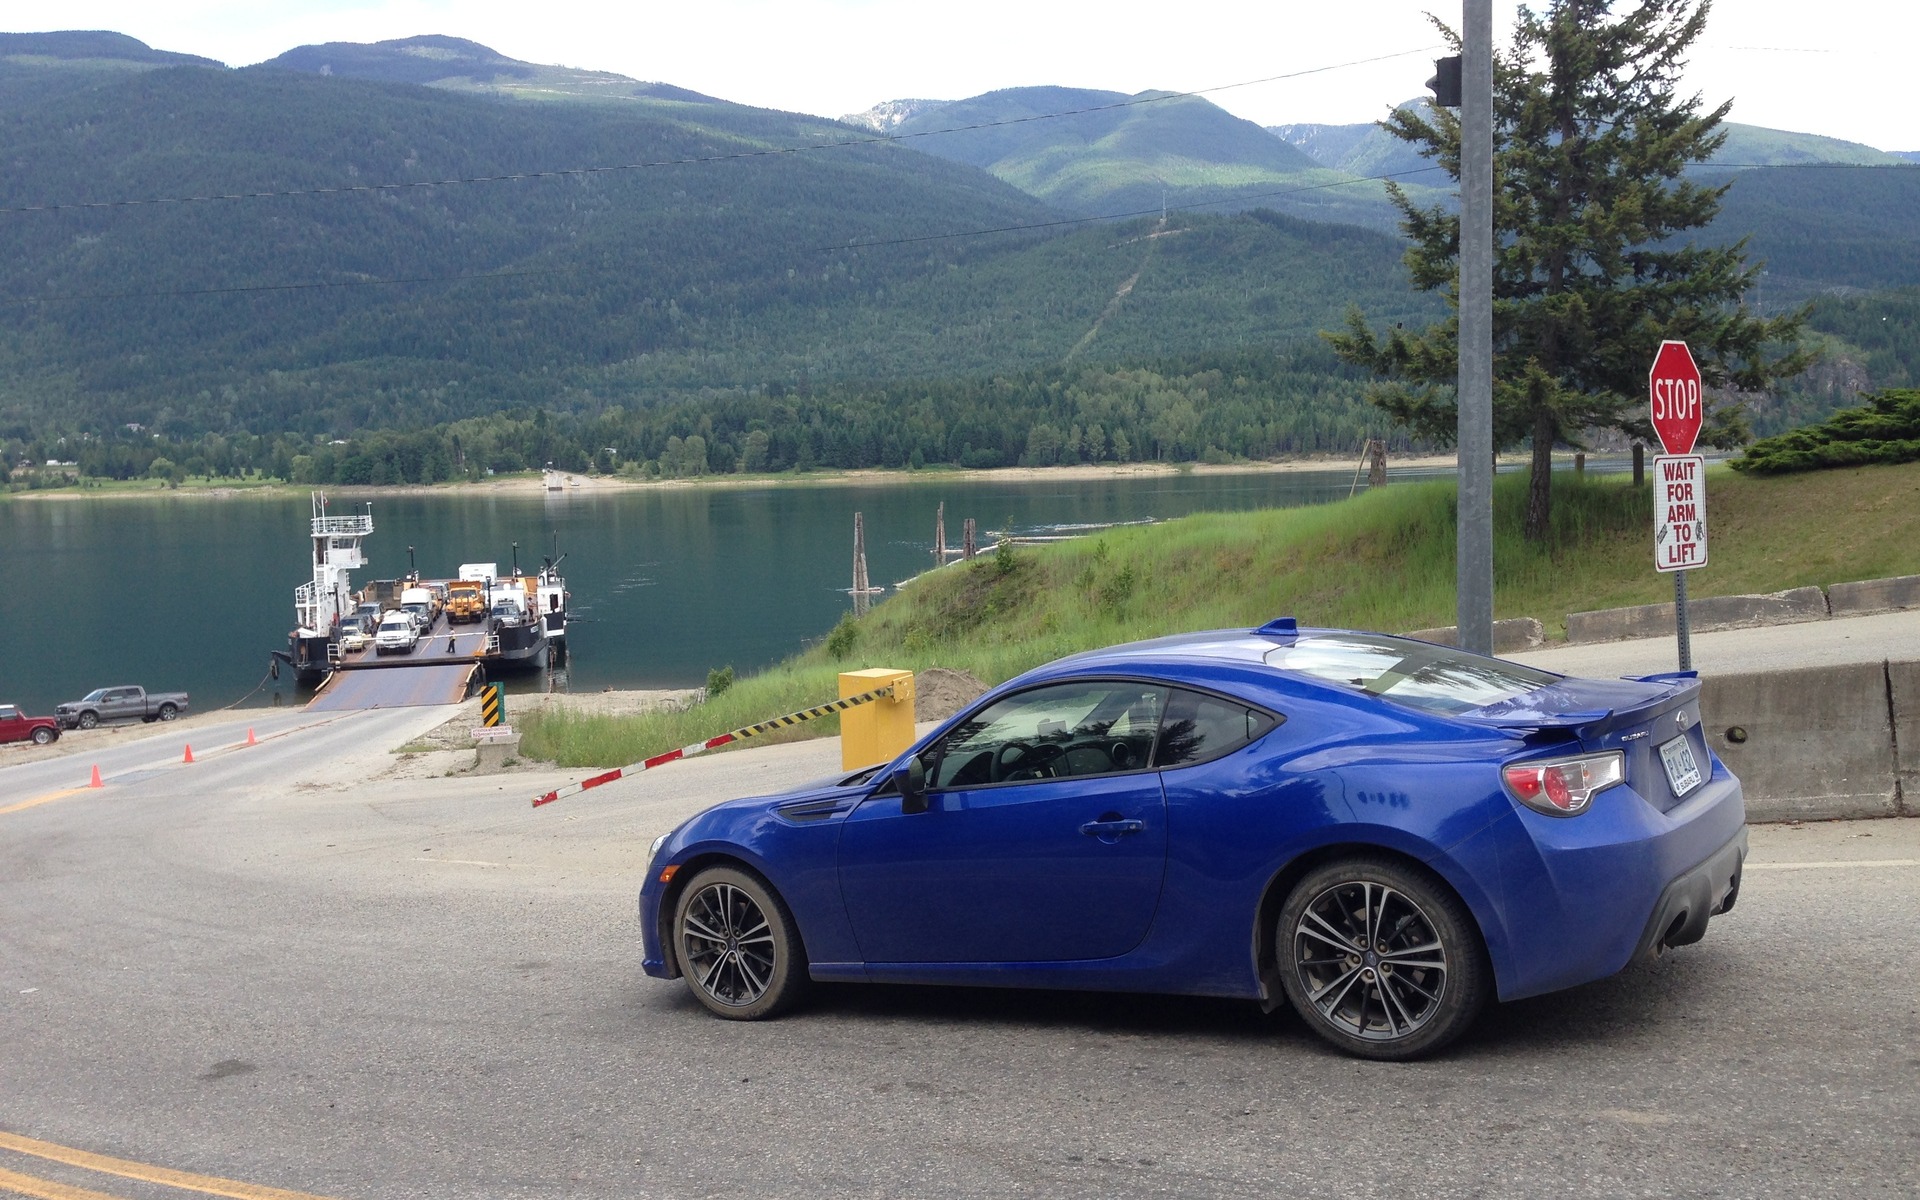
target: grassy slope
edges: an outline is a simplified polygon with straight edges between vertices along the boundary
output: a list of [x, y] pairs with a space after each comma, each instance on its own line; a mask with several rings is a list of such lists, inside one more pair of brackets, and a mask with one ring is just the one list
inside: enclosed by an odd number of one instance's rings
[[[994, 683], [1052, 658], [1089, 647], [1186, 630], [1251, 625], [1288, 613], [1309, 624], [1404, 630], [1451, 624], [1454, 604], [1454, 490], [1450, 482], [1399, 485], [1328, 506], [1197, 516], [1158, 526], [1117, 529], [1076, 542], [954, 565], [925, 577], [857, 622], [852, 648], [836, 661], [823, 644], [687, 713], [625, 719], [556, 717], [528, 724], [525, 745], [528, 754], [578, 766], [624, 763], [831, 698], [838, 670], [870, 666], [960, 668]], [[1708, 481], [1712, 563], [1689, 581], [1695, 597], [1763, 591], [1920, 572], [1920, 463], [1761, 479], [1715, 470]], [[1651, 492], [1621, 479], [1556, 478], [1554, 551], [1529, 546], [1520, 535], [1524, 476], [1508, 474], [1496, 486], [1497, 617], [1538, 616], [1559, 634], [1566, 612], [1669, 600], [1672, 583], [1651, 568]], [[800, 727], [801, 737], [836, 733], [835, 719]]]

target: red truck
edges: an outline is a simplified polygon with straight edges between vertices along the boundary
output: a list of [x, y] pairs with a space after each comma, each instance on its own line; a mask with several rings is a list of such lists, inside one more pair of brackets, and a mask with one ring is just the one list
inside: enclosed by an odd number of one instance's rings
[[0, 704], [0, 743], [28, 741], [41, 745], [48, 744], [58, 739], [61, 731], [56, 721], [49, 717], [29, 717], [22, 713], [16, 705]]

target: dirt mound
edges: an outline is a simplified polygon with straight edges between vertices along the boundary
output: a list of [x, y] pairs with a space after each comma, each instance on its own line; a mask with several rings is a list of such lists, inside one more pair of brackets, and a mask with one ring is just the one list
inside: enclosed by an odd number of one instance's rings
[[930, 668], [915, 674], [915, 721], [920, 722], [942, 720], [953, 715], [987, 690], [986, 685], [968, 672], [941, 668]]

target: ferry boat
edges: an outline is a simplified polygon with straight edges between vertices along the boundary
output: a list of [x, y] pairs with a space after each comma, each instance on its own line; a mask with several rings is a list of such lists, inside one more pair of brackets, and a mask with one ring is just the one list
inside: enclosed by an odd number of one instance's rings
[[[416, 570], [399, 579], [375, 580], [355, 590], [349, 573], [367, 565], [362, 542], [375, 531], [370, 503], [355, 515], [331, 515], [325, 495], [313, 494], [310, 526], [312, 578], [294, 590], [295, 623], [285, 651], [274, 651], [274, 657], [291, 668], [301, 686], [317, 686], [334, 672], [370, 668], [477, 665], [489, 674], [535, 670], [564, 659], [569, 597], [557, 558], [548, 558], [538, 573], [522, 573], [516, 559], [506, 575], [492, 562], [462, 564], [453, 579], [425, 578]], [[391, 653], [368, 641], [371, 629], [360, 630], [361, 637], [343, 637], [344, 626], [410, 608], [418, 613], [413, 645]], [[475, 623], [455, 625], [443, 605], [456, 583], [479, 588], [485, 607]], [[409, 603], [403, 597], [422, 590], [437, 598]]]

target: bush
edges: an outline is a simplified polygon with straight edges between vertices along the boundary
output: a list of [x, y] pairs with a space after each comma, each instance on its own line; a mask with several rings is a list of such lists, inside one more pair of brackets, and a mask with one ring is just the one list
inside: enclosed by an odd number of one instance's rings
[[733, 684], [735, 680], [734, 670], [730, 664], [724, 667], [709, 670], [706, 681], [706, 698], [711, 700], [725, 693]]
[[1747, 449], [1745, 456], [1730, 463], [1733, 469], [1761, 474], [1774, 474], [1920, 460], [1920, 389], [1890, 389], [1863, 395], [1864, 405], [1838, 412], [1824, 422], [1759, 440]]
[[993, 562], [996, 573], [1001, 576], [1009, 576], [1017, 567], [1013, 539], [1009, 536], [1000, 539], [996, 546]]
[[844, 614], [826, 639], [826, 649], [830, 658], [836, 661], [843, 660], [851, 655], [859, 639], [859, 629], [854, 617], [850, 614]]

